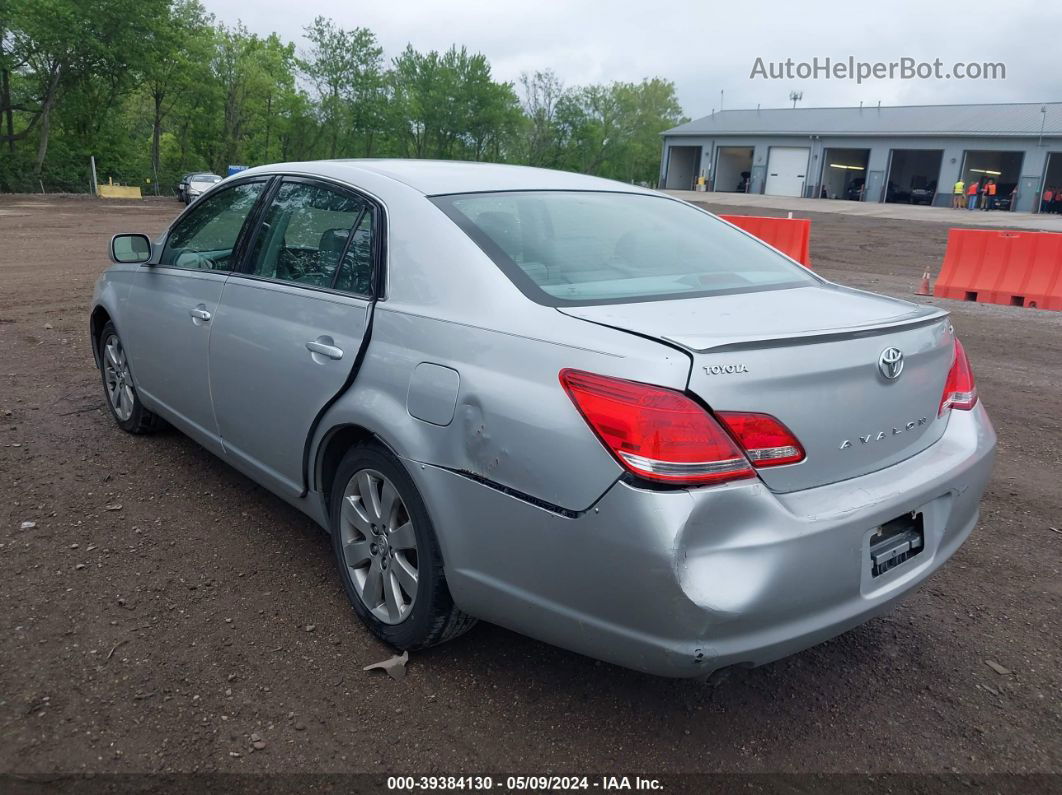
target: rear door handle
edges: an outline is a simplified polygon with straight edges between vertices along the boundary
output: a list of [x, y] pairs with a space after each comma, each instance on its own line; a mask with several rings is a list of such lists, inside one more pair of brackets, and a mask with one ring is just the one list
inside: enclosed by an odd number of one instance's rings
[[344, 354], [343, 350], [333, 345], [328, 344], [315, 340], [306, 343], [306, 348], [313, 353], [321, 355], [334, 360], [341, 360]]
[[189, 311], [189, 314], [193, 319], [205, 322], [209, 322], [212, 316], [210, 312], [203, 308], [198, 307]]

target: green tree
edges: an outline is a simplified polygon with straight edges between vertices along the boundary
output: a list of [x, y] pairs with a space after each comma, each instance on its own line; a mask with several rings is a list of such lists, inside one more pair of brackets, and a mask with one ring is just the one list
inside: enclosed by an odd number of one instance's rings
[[685, 121], [675, 95], [673, 83], [652, 77], [639, 83], [617, 83], [581, 87], [565, 93], [557, 104], [557, 124], [561, 149], [559, 165], [570, 169], [626, 181], [652, 183], [657, 176], [660, 153], [660, 132]]
[[207, 70], [214, 43], [211, 17], [207, 14], [198, 0], [179, 0], [154, 19], [145, 32], [147, 41], [147, 58], [145, 62], [143, 83], [151, 105], [151, 167], [156, 194], [159, 186], [161, 166], [161, 143], [164, 122], [175, 106], [206, 78]]
[[328, 155], [335, 159], [343, 148], [346, 154], [371, 154], [376, 137], [383, 126], [384, 81], [382, 49], [371, 31], [360, 27], [348, 31], [336, 26], [333, 21], [320, 16], [306, 29], [306, 37], [311, 43], [310, 55], [300, 61], [300, 66], [315, 87], [322, 125], [327, 129]]
[[[95, 0], [89, 3], [72, 0], [10, 0], [4, 13], [4, 62], [7, 68], [7, 90], [0, 89], [4, 102], [0, 112], [12, 124], [3, 137], [8, 143], [36, 136], [33, 174], [40, 178], [47, 155], [55, 112], [61, 96], [67, 98], [64, 109], [72, 133], [83, 150], [104, 125], [98, 114], [110, 111], [119, 98], [135, 83], [145, 49], [142, 31], [167, 5], [167, 0]], [[17, 83], [22, 95], [16, 98], [9, 85]], [[16, 129], [22, 119], [22, 130]]]
[[441, 86], [441, 70], [438, 53], [433, 51], [425, 55], [417, 52], [410, 44], [393, 61], [388, 78], [391, 99], [389, 118], [392, 133], [402, 154], [417, 158], [432, 157], [431, 147], [441, 122], [443, 96]]
[[624, 83], [616, 86], [617, 100], [623, 120], [624, 138], [617, 158], [613, 165], [613, 176], [624, 181], [654, 183], [658, 176], [662, 145], [660, 135], [662, 131], [688, 121], [676, 97], [673, 83], [659, 78], [648, 78], [637, 84]]
[[585, 173], [600, 174], [609, 174], [609, 160], [621, 145], [624, 122], [615, 84], [610, 86], [594, 85], [580, 87], [565, 93], [558, 103], [557, 117], [565, 150], [560, 163], [567, 168]]
[[389, 81], [391, 93], [392, 129], [402, 153], [408, 156], [467, 159], [506, 159], [510, 141], [521, 123], [520, 103], [512, 85], [493, 81], [489, 63], [482, 54], [470, 54], [466, 48], [452, 47], [441, 55], [436, 50], [423, 54], [409, 46], [394, 61]]
[[598, 174], [628, 181], [653, 182], [658, 168], [661, 131], [684, 120], [671, 83], [660, 79], [565, 88], [553, 71], [545, 70], [522, 75], [518, 87], [495, 79], [487, 57], [456, 45], [444, 51], [418, 52], [411, 44], [385, 65], [383, 50], [373, 32], [361, 26], [346, 30], [320, 15], [305, 30], [306, 50], [297, 59], [294, 45], [275, 34], [263, 36], [215, 22], [195, 0], [0, 0], [0, 189], [86, 189], [89, 154], [95, 156], [102, 176], [137, 184], [171, 185], [180, 173], [207, 168], [220, 171], [228, 165], [345, 156], [406, 156], [517, 162]]
[[251, 154], [247, 144], [254, 133], [262, 132], [262, 148], [271, 131], [271, 112], [278, 93], [294, 92], [295, 45], [283, 43], [275, 33], [263, 39], [249, 32], [241, 23], [234, 28], [220, 28], [212, 65], [213, 75], [221, 91], [222, 105], [220, 152], [213, 160], [214, 167], [220, 171], [227, 164], [237, 164]]
[[547, 70], [521, 74], [520, 83], [522, 98], [522, 108], [525, 119], [522, 157], [530, 166], [551, 167], [557, 164], [562, 146], [562, 139], [557, 117], [558, 106], [565, 94], [563, 83], [553, 71]]

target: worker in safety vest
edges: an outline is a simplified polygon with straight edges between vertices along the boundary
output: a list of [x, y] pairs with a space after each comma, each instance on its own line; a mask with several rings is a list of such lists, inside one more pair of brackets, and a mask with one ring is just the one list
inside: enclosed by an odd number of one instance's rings
[[960, 209], [964, 206], [965, 183], [961, 177], [954, 185], [953, 190], [953, 208]]
[[987, 211], [995, 208], [995, 199], [997, 188], [996, 183], [994, 179], [988, 179], [983, 188], [982, 205], [982, 210]]
[[967, 189], [968, 209], [972, 210], [976, 209], [979, 189], [980, 187], [979, 182], [975, 180]]
[[1043, 192], [1040, 210], [1041, 213], [1046, 213], [1051, 211], [1051, 207], [1054, 197], [1054, 192], [1050, 186]]

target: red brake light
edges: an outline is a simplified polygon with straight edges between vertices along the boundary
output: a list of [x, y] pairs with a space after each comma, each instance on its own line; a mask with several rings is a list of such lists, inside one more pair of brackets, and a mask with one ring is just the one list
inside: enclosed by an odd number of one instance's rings
[[560, 371], [560, 382], [591, 428], [624, 468], [640, 477], [655, 481], [676, 484], [715, 484], [755, 475], [753, 469], [733, 440], [705, 410], [682, 393], [659, 387], [568, 369]]
[[960, 341], [956, 338], [954, 342], [954, 360], [948, 375], [937, 416], [942, 416], [947, 409], [971, 410], [978, 400], [975, 382], [969, 360]]
[[783, 424], [771, 415], [759, 413], [733, 412], [715, 412], [717, 416], [731, 432], [755, 467], [761, 468], [799, 462], [805, 458], [805, 451], [793, 433]]

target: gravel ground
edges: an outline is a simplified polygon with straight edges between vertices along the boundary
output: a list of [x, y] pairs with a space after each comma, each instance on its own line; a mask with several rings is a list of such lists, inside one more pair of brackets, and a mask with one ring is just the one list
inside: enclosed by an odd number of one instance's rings
[[[1062, 314], [946, 301], [974, 365], [980, 391], [1000, 435], [999, 457], [979, 528], [949, 564], [896, 611], [811, 650], [759, 669], [737, 671], [713, 684], [652, 678], [600, 663], [482, 624], [456, 642], [414, 656], [402, 681], [361, 669], [391, 653], [366, 632], [346, 604], [325, 535], [304, 517], [174, 431], [136, 438], [119, 432], [108, 415], [87, 342], [87, 307], [109, 236], [118, 231], [160, 232], [181, 208], [172, 200], [103, 203], [89, 199], [0, 196], [0, 773], [167, 772], [584, 772], [1062, 773], [1062, 667], [1060, 663], [1062, 510]], [[910, 298], [924, 267], [940, 268], [947, 226], [813, 213], [812, 257], [816, 271], [843, 283]]]

